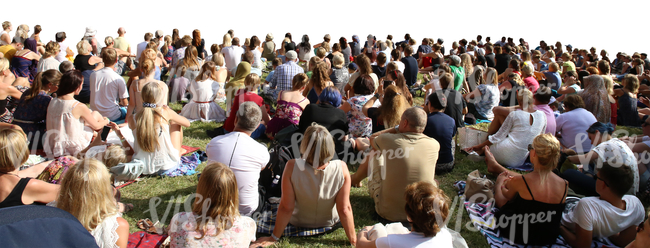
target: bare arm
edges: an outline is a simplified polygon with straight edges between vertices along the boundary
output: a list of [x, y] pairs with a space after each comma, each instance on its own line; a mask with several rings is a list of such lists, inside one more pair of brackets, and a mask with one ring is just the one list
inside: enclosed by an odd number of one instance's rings
[[597, 160], [599, 156], [593, 151], [591, 151], [586, 154], [582, 155], [577, 155], [569, 156], [567, 159], [573, 163], [576, 164], [587, 164], [591, 162], [593, 162]]
[[373, 97], [366, 102], [362, 108], [362, 111], [365, 116], [368, 116], [368, 109], [372, 107], [377, 99], [376, 98], [374, 95]]
[[37, 180], [30, 180], [26, 186], [25, 191], [22, 196], [23, 202], [30, 202], [49, 203], [56, 200], [59, 194], [60, 186], [55, 184], [51, 184], [43, 181]]
[[9, 34], [7, 33], [3, 34], [0, 38], [0, 40], [1, 40], [7, 44], [11, 44], [11, 39]]
[[128, 243], [129, 231], [129, 223], [123, 218], [118, 216], [117, 221], [119, 225], [117, 229], [116, 228], [116, 232], [118, 235], [118, 239], [115, 243], [121, 248], [126, 248]]
[[102, 128], [110, 123], [110, 120], [104, 116], [102, 120], [97, 120], [90, 109], [85, 105], [83, 104], [79, 104], [74, 108], [73, 112], [80, 113], [80, 118], [83, 118], [87, 126], [96, 131], [101, 130]]
[[578, 225], [575, 225], [575, 234], [562, 225], [560, 228], [560, 233], [571, 247], [578, 248], [587, 248], [591, 247], [592, 239], [592, 231], [587, 231]]
[[617, 246], [622, 247], [626, 246], [634, 240], [636, 236], [636, 226], [633, 225], [624, 230], [617, 234], [610, 236], [608, 239]]
[[351, 106], [347, 101], [343, 103], [342, 103], [340, 107], [338, 108], [340, 109], [347, 113], [348, 112], [351, 110]]
[[190, 127], [191, 124], [188, 119], [180, 115], [166, 105], [163, 105], [163, 109], [167, 115], [170, 122], [173, 122], [180, 125], [184, 127]]
[[91, 56], [91, 57], [88, 61], [89, 64], [94, 65], [103, 61], [102, 60], [100, 57], [96, 56]]
[[346, 162], [341, 162], [342, 169], [345, 180], [343, 187], [339, 191], [336, 198], [336, 205], [337, 211], [339, 215], [341, 223], [350, 242], [352, 246], [356, 246], [357, 239], [355, 231], [353, 213], [350, 202], [350, 197], [351, 179], [349, 171]]

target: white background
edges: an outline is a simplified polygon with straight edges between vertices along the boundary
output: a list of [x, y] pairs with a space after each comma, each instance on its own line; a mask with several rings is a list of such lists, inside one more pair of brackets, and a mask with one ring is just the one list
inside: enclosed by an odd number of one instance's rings
[[199, 29], [206, 42], [206, 50], [214, 43], [221, 44], [223, 35], [232, 28], [243, 44], [244, 38], [256, 35], [263, 41], [267, 33], [273, 33], [275, 43], [279, 45], [286, 32], [292, 32], [294, 42], [299, 43], [303, 34], [308, 34], [312, 45], [321, 42], [324, 35], [328, 32], [336, 42], [342, 35], [350, 41], [353, 34], [358, 35], [363, 43], [369, 33], [384, 41], [388, 33], [393, 35], [393, 42], [402, 41], [405, 33], [409, 33], [420, 44], [422, 38], [443, 38], [448, 50], [453, 41], [465, 38], [469, 40], [476, 39], [476, 35], [491, 36], [493, 44], [503, 36], [515, 38], [515, 44], [522, 36], [534, 49], [543, 38], [549, 45], [554, 45], [556, 41], [587, 49], [593, 46], [599, 50], [606, 49], [613, 61], [616, 52], [650, 52], [650, 30], [647, 19], [650, 14], [650, 0], [613, 1], [557, 0], [539, 1], [519, 0], [494, 1], [476, 0], [452, 1], [411, 0], [407, 1], [368, 1], [346, 0], [314, 1], [281, 0], [209, 1], [202, 0], [188, 1], [103, 1], [85, 0], [55, 1], [31, 0], [26, 6], [15, 1], [4, 6], [13, 6], [14, 10], [4, 8], [1, 21], [10, 21], [13, 25], [12, 38], [19, 23], [30, 25], [30, 35], [36, 23], [42, 26], [41, 41], [46, 42], [53, 40], [56, 32], [65, 31], [68, 37], [66, 41], [76, 53], [74, 46], [82, 37], [87, 26], [91, 26], [98, 30], [97, 38], [102, 44], [106, 36], [117, 37], [117, 29], [122, 26], [127, 29], [126, 38], [130, 41], [134, 54], [136, 44], [143, 41], [144, 33], [162, 29], [166, 35], [171, 35], [173, 28], [179, 28], [181, 36], [190, 35], [193, 29]]

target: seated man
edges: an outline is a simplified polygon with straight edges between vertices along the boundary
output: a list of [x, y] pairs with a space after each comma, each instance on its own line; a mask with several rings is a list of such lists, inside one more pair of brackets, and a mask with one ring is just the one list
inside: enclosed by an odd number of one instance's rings
[[441, 172], [447, 172], [452, 170], [454, 165], [454, 150], [453, 138], [456, 133], [456, 127], [454, 119], [444, 113], [444, 110], [447, 106], [447, 100], [445, 96], [442, 92], [438, 91], [429, 95], [427, 109], [428, 107], [429, 112], [425, 129], [423, 133], [439, 142], [440, 146], [440, 151], [436, 167], [436, 173]]
[[618, 246], [623, 247], [630, 243], [635, 237], [637, 224], [644, 222], [645, 210], [639, 199], [633, 195], [625, 195], [633, 185], [633, 171], [627, 166], [621, 166], [617, 168], [604, 162], [602, 167], [596, 175], [596, 190], [600, 197], [585, 197], [580, 200], [573, 210], [563, 215], [562, 220], [561, 234], [570, 245], [577, 248], [586, 247], [591, 247], [592, 238], [607, 238]]
[[127, 113], [127, 109], [129, 94], [124, 80], [119, 74], [115, 72], [115, 67], [118, 61], [118, 54], [116, 50], [111, 48], [103, 49], [102, 58], [104, 64], [103, 68], [95, 72], [90, 75], [90, 108], [95, 111], [97, 111], [103, 116], [108, 117], [111, 121], [119, 124], [123, 123]]
[[226, 165], [233, 170], [237, 181], [239, 193], [239, 211], [242, 215], [249, 216], [258, 208], [259, 199], [258, 186], [258, 181], [260, 176], [260, 172], [266, 165], [269, 161], [270, 157], [266, 147], [253, 139], [250, 136], [258, 127], [262, 118], [262, 112], [259, 106], [254, 102], [249, 101], [242, 103], [237, 111], [232, 113], [235, 117], [235, 127], [233, 131], [225, 135], [219, 136], [211, 140], [206, 147], [206, 152], [208, 157], [208, 161], [214, 161], [222, 163]]
[[[434, 179], [440, 146], [437, 141], [423, 134], [427, 120], [426, 114], [421, 108], [411, 107], [404, 112], [399, 125], [374, 134], [369, 139], [374, 150], [363, 163], [355, 174], [357, 183], [370, 174], [368, 185], [369, 192], [375, 203], [375, 210], [381, 217], [391, 221], [406, 221], [407, 217], [404, 207], [406, 203], [404, 196], [407, 185], [416, 182], [427, 182], [435, 184]], [[368, 160], [373, 160], [372, 170], [368, 173]], [[374, 164], [378, 159], [379, 165]], [[377, 155], [383, 155], [383, 159]], [[353, 176], [353, 186], [355, 181]]]
[[[546, 126], [545, 133], [555, 134], [556, 128], [555, 116], [552, 109], [548, 105], [552, 96], [552, 92], [550, 88], [545, 86], [540, 86], [537, 92], [533, 96], [535, 108], [534, 109], [542, 112], [545, 114], [547, 123]], [[513, 111], [519, 109], [523, 108], [519, 105], [511, 107], [505, 107], [497, 106], [493, 108], [494, 118], [490, 124], [488, 130], [489, 135], [495, 134], [500, 128], [508, 115]]]

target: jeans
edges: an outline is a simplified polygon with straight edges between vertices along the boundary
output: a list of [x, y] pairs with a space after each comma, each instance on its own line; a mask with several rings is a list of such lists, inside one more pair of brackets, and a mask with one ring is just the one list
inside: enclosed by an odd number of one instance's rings
[[[261, 137], [263, 136], [266, 130], [266, 126], [261, 124], [260, 124], [256, 130], [251, 133], [250, 137], [254, 139], [256, 139]], [[225, 134], [230, 133], [230, 132], [224, 129]]]
[[127, 112], [127, 107], [119, 107], [121, 113], [119, 118], [113, 119], [111, 119], [111, 121], [117, 124], [121, 124], [125, 122], [125, 120]]
[[584, 173], [574, 169], [569, 169], [563, 172], [560, 176], [569, 182], [569, 187], [579, 194], [587, 196], [600, 196], [595, 190], [596, 186], [596, 179]]

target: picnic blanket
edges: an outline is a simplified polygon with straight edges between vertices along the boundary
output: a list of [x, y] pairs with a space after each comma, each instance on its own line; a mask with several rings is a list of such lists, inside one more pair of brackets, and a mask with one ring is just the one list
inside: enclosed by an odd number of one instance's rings
[[129, 235], [127, 246], [129, 248], [156, 248], [161, 247], [168, 235], [150, 234], [143, 231], [139, 231]]
[[[479, 229], [482, 235], [486, 237], [489, 247], [494, 248], [522, 248], [529, 247], [524, 245], [510, 244], [512, 242], [505, 237], [502, 237], [500, 231], [496, 226], [495, 212], [498, 211], [493, 205], [493, 201], [484, 204], [465, 201], [465, 207], [475, 228]], [[594, 248], [617, 248], [608, 239], [601, 239], [599, 240], [594, 240], [591, 247]], [[545, 247], [552, 248], [571, 248], [571, 246], [566, 242], [562, 236], [558, 236], [556, 243]], [[572, 210], [579, 200], [579, 198], [573, 197], [567, 197], [565, 213]]]
[[[260, 219], [257, 225], [257, 233], [271, 235], [275, 226], [276, 217], [279, 204], [279, 199], [270, 198], [268, 202], [264, 206]], [[312, 236], [324, 234], [336, 230], [336, 228], [341, 227], [340, 222], [331, 227], [313, 228], [308, 228], [298, 227], [294, 226], [289, 223], [286, 227], [284, 231], [283, 236], [303, 237], [308, 236]]]

